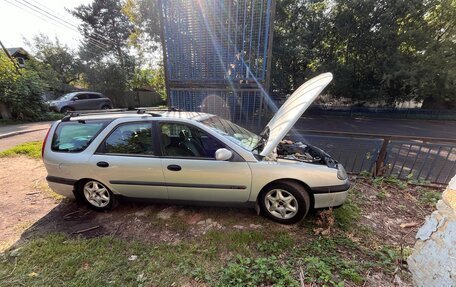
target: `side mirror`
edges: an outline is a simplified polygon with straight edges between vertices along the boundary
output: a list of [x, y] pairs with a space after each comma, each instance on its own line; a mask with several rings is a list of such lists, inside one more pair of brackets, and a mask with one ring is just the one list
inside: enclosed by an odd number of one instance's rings
[[72, 99], [72, 101], [75, 101], [80, 99], [76, 96], [75, 95]]
[[221, 161], [225, 161], [229, 160], [233, 157], [233, 153], [229, 150], [224, 148], [219, 148], [215, 153], [215, 159]]

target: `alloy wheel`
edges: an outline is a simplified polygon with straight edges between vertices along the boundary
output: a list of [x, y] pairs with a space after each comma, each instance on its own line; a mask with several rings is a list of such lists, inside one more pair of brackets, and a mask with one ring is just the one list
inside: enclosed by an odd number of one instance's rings
[[266, 195], [264, 199], [266, 208], [271, 215], [280, 219], [288, 219], [293, 218], [297, 214], [298, 210], [298, 202], [296, 198], [289, 192], [285, 190], [281, 189], [271, 189]]
[[94, 206], [100, 208], [106, 207], [110, 202], [111, 198], [111, 196], [107, 188], [102, 184], [96, 181], [89, 181], [84, 185], [83, 192], [85, 197], [88, 202]]

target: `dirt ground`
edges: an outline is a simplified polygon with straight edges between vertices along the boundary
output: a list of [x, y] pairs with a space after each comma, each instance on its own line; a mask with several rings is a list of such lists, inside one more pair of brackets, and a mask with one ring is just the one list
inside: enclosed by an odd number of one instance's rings
[[[73, 236], [94, 237], [104, 235], [109, 235], [129, 240], [169, 242], [171, 244], [202, 235], [211, 230], [237, 229], [242, 230], [268, 230], [277, 229], [286, 230], [294, 236], [305, 238], [309, 236], [309, 229], [322, 234], [331, 233], [331, 228], [335, 229], [334, 222], [325, 218], [326, 213], [315, 212], [302, 223], [290, 226], [279, 225], [257, 215], [255, 211], [250, 209], [195, 207], [121, 202], [113, 212], [99, 212], [93, 211], [71, 200], [59, 198], [47, 186], [45, 179], [46, 171], [41, 161], [21, 156], [22, 157], [0, 158], [0, 219], [0, 251], [7, 249], [13, 244], [37, 235], [53, 232], [61, 232]], [[413, 248], [416, 231], [423, 223], [426, 215], [430, 214], [434, 208], [434, 202], [423, 201], [423, 194], [430, 189], [408, 185], [406, 189], [400, 184], [388, 182], [378, 182], [374, 184], [369, 180], [353, 177], [351, 200], [359, 206], [359, 216], [354, 225], [363, 226], [364, 229], [344, 231], [350, 239], [368, 248], [377, 249], [379, 245], [386, 244], [400, 248]], [[385, 279], [378, 274], [371, 274], [369, 286], [382, 285], [385, 281], [391, 283], [391, 276]], [[409, 278], [402, 282], [405, 286], [411, 283]]]
[[12, 158], [0, 158], [0, 194], [1, 198], [0, 203], [0, 235], [0, 251], [19, 239], [23, 231], [27, 229], [48, 213], [58, 205], [60, 201], [52, 197], [50, 193], [44, 192], [46, 171], [41, 161], [36, 160], [25, 157], [16, 157]]

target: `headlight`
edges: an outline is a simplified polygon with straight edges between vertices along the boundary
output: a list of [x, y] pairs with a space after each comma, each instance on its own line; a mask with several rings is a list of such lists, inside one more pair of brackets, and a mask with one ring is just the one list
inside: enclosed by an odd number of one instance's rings
[[348, 176], [344, 167], [339, 162], [337, 169], [338, 167], [337, 175], [338, 179], [342, 180], [346, 180], [348, 177]]

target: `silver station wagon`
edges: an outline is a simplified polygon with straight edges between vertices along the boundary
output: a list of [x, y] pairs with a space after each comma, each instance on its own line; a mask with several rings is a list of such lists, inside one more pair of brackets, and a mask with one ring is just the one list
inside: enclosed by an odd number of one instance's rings
[[96, 210], [112, 209], [120, 198], [137, 198], [180, 203], [254, 207], [265, 216], [278, 222], [287, 224], [294, 223], [304, 218], [311, 208], [322, 208], [342, 205], [346, 198], [349, 182], [343, 166], [323, 151], [311, 145], [282, 140], [302, 114], [333, 78], [330, 73], [325, 73], [303, 84], [280, 108], [261, 134], [257, 135], [227, 120], [211, 114], [170, 110], [139, 109], [132, 111], [112, 111], [72, 114], [66, 116], [52, 125], [43, 143], [43, 159], [48, 173], [47, 180], [51, 188], [59, 194], [81, 200]]

